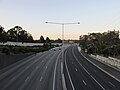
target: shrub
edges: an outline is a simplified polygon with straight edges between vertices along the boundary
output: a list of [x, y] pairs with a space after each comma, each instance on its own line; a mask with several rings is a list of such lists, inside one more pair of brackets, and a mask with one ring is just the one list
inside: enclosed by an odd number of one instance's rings
[[10, 54], [10, 50], [9, 47], [6, 46], [2, 48], [2, 53], [6, 53], [4, 54], [8, 55]]

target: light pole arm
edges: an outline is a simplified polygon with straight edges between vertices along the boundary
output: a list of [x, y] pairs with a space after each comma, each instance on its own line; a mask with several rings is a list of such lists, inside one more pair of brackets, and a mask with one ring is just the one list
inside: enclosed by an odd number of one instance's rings
[[75, 24], [80, 24], [80, 22], [72, 23], [62, 23], [50, 22], [44, 22], [47, 23], [54, 24], [58, 24], [62, 25], [65, 24], [63, 25]]

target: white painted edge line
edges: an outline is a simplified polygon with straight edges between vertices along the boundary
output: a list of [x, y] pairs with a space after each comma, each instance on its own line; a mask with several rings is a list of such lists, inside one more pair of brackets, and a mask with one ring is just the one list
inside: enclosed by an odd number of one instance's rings
[[[62, 88], [63, 90], [67, 90], [65, 79], [65, 77], [63, 71], [63, 62], [65, 61], [61, 60], [61, 72], [62, 84]], [[65, 51], [67, 49], [66, 47]]]
[[90, 77], [100, 86], [103, 90], [105, 90], [105, 89], [95, 78], [91, 75], [90, 74], [87, 70], [85, 67], [84, 69], [84, 67], [78, 60], [75, 55], [73, 51], [73, 47], [72, 50], [72, 52], [76, 60], [80, 65], [86, 72], [88, 75], [90, 75]]
[[66, 51], [65, 53], [65, 64], [68, 75], [70, 82], [72, 86], [72, 89], [75, 90], [72, 80], [70, 76], [70, 75], [66, 62]]
[[[119, 68], [108, 63], [103, 61], [97, 60], [98, 61], [114, 69], [118, 71], [120, 71], [120, 69]], [[90, 57], [95, 59], [97, 59], [93, 57], [89, 55]]]
[[107, 83], [111, 84], [114, 88], [115, 86], [113, 83], [109, 82]]
[[85, 85], [87, 85], [85, 81], [83, 80], [82, 80]]
[[104, 90], [106, 89], [95, 79], [92, 75], [91, 77], [92, 79]]
[[57, 58], [55, 65], [54, 73], [53, 82], [53, 90], [55, 90], [55, 79], [57, 66], [58, 62], [61, 52], [60, 52]]
[[92, 64], [105, 73], [110, 76], [114, 79], [118, 81], [119, 83], [120, 81], [120, 80], [106, 71], [100, 67], [95, 64], [87, 58], [80, 52], [81, 55]]

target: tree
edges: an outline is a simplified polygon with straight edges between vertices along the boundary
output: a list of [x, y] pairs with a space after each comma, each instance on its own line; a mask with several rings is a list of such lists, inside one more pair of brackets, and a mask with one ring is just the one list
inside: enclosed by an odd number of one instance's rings
[[7, 34], [2, 26], [0, 24], [0, 42], [4, 42], [3, 43], [7, 41]]
[[40, 43], [45, 43], [44, 37], [41, 35], [40, 38]]
[[27, 42], [28, 34], [27, 36], [27, 31], [23, 30], [21, 30], [20, 32], [19, 30], [18, 36], [18, 40], [23, 43], [26, 42]]
[[25, 42], [33, 42], [33, 38], [31, 34], [30, 34], [26, 31], [22, 29], [23, 28], [19, 26], [15, 26], [15, 27], [10, 29], [10, 31], [9, 29], [7, 33], [8, 35], [8, 40], [10, 41], [14, 41], [15, 43], [15, 41], [24, 43]]
[[55, 43], [62, 43], [62, 41], [59, 37], [58, 39], [53, 42]]
[[[19, 38], [19, 32], [24, 31], [22, 28], [23, 27], [17, 26], [14, 27], [14, 28], [16, 32], [17, 43], [19, 40], [18, 41]], [[23, 39], [23, 41], [24, 41], [24, 40]], [[22, 41], [22, 43], [23, 43], [23, 42]]]
[[15, 27], [8, 30], [7, 32], [8, 36], [8, 40], [11, 41], [15, 41], [13, 42], [17, 41], [15, 42], [19, 41], [18, 38], [18, 33], [23, 30], [22, 29], [20, 26], [15, 26]]
[[50, 43], [50, 41], [49, 37], [46, 37], [46, 43]]
[[119, 51], [118, 46], [120, 45], [119, 32], [120, 31], [117, 31], [113, 30], [115, 31], [110, 31], [102, 33], [91, 33], [88, 35], [81, 35], [80, 38], [80, 45], [81, 45], [83, 50], [87, 49], [89, 53], [91, 53], [104, 54], [106, 56], [110, 55], [114, 55], [114, 56], [118, 54], [119, 53], [118, 49]]
[[28, 42], [33, 43], [34, 40], [33, 39], [32, 35], [28, 33]]

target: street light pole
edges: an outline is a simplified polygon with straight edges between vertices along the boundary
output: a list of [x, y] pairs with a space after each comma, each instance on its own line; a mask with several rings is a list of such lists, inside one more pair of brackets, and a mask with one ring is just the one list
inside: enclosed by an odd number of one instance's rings
[[64, 44], [64, 27], [65, 25], [74, 24], [80, 24], [80, 22], [74, 23], [63, 23], [51, 22], [44, 22], [46, 23], [53, 24], [57, 24], [62, 26], [62, 61], [63, 59], [64, 55], [63, 57], [64, 53], [64, 46], [63, 48]]
[[62, 61], [64, 57], [64, 24], [62, 24]]

